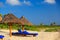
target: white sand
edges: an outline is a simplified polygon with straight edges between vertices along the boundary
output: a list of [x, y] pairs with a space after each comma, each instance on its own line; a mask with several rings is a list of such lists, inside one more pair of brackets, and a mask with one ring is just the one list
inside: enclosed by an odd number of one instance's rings
[[[15, 36], [9, 37], [9, 30], [0, 30], [0, 34], [4, 35], [4, 37], [5, 35], [4, 40], [60, 40], [60, 36], [59, 32], [38, 32], [38, 36], [35, 37], [31, 36], [24, 37], [20, 36]], [[13, 30], [12, 32], [17, 32], [17, 30]], [[30, 32], [34, 32], [35, 33], [37, 31], [28, 31]]]

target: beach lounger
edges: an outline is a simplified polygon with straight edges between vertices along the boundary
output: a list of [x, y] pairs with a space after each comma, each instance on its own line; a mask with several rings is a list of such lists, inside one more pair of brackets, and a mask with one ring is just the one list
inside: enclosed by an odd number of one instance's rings
[[37, 36], [39, 34], [37, 33], [30, 33], [26, 31], [22, 32], [21, 30], [17, 30], [19, 31], [11, 34], [14, 35], [25, 35], [23, 36], [30, 35]]
[[0, 35], [0, 39], [3, 40], [4, 36], [2, 35]]

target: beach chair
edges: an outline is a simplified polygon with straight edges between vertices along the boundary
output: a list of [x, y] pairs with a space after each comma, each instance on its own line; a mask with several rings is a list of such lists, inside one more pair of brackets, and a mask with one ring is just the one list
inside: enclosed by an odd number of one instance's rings
[[19, 32], [15, 32], [11, 34], [14, 35], [24, 35], [22, 36], [30, 35], [37, 36], [39, 34], [37, 33], [30, 33], [26, 31], [21, 32], [23, 31], [19, 30], [17, 31]]
[[3, 40], [4, 36], [2, 35], [0, 35], [0, 39]]

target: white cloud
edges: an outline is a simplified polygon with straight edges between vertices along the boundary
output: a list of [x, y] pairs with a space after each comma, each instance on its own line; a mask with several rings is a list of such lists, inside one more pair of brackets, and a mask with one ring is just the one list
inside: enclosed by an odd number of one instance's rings
[[20, 5], [21, 3], [20, 4], [19, 0], [6, 0], [7, 3], [11, 5]]
[[55, 4], [57, 2], [54, 0], [44, 0], [44, 3]]
[[31, 2], [29, 1], [24, 0], [23, 2], [22, 2], [18, 0], [6, 0], [6, 4], [7, 3], [14, 6], [15, 5], [24, 5], [31, 6]]
[[31, 4], [31, 2], [29, 1], [24, 0], [23, 4], [30, 6]]

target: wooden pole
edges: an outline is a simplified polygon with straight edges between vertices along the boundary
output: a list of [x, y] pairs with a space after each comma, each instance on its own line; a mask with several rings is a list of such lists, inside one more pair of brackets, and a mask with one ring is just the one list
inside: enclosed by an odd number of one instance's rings
[[10, 34], [9, 32], [11, 38], [12, 34], [12, 24], [9, 24], [9, 28]]
[[3, 39], [4, 38], [0, 39], [3, 40]]
[[24, 31], [24, 25], [22, 25], [22, 31]]

